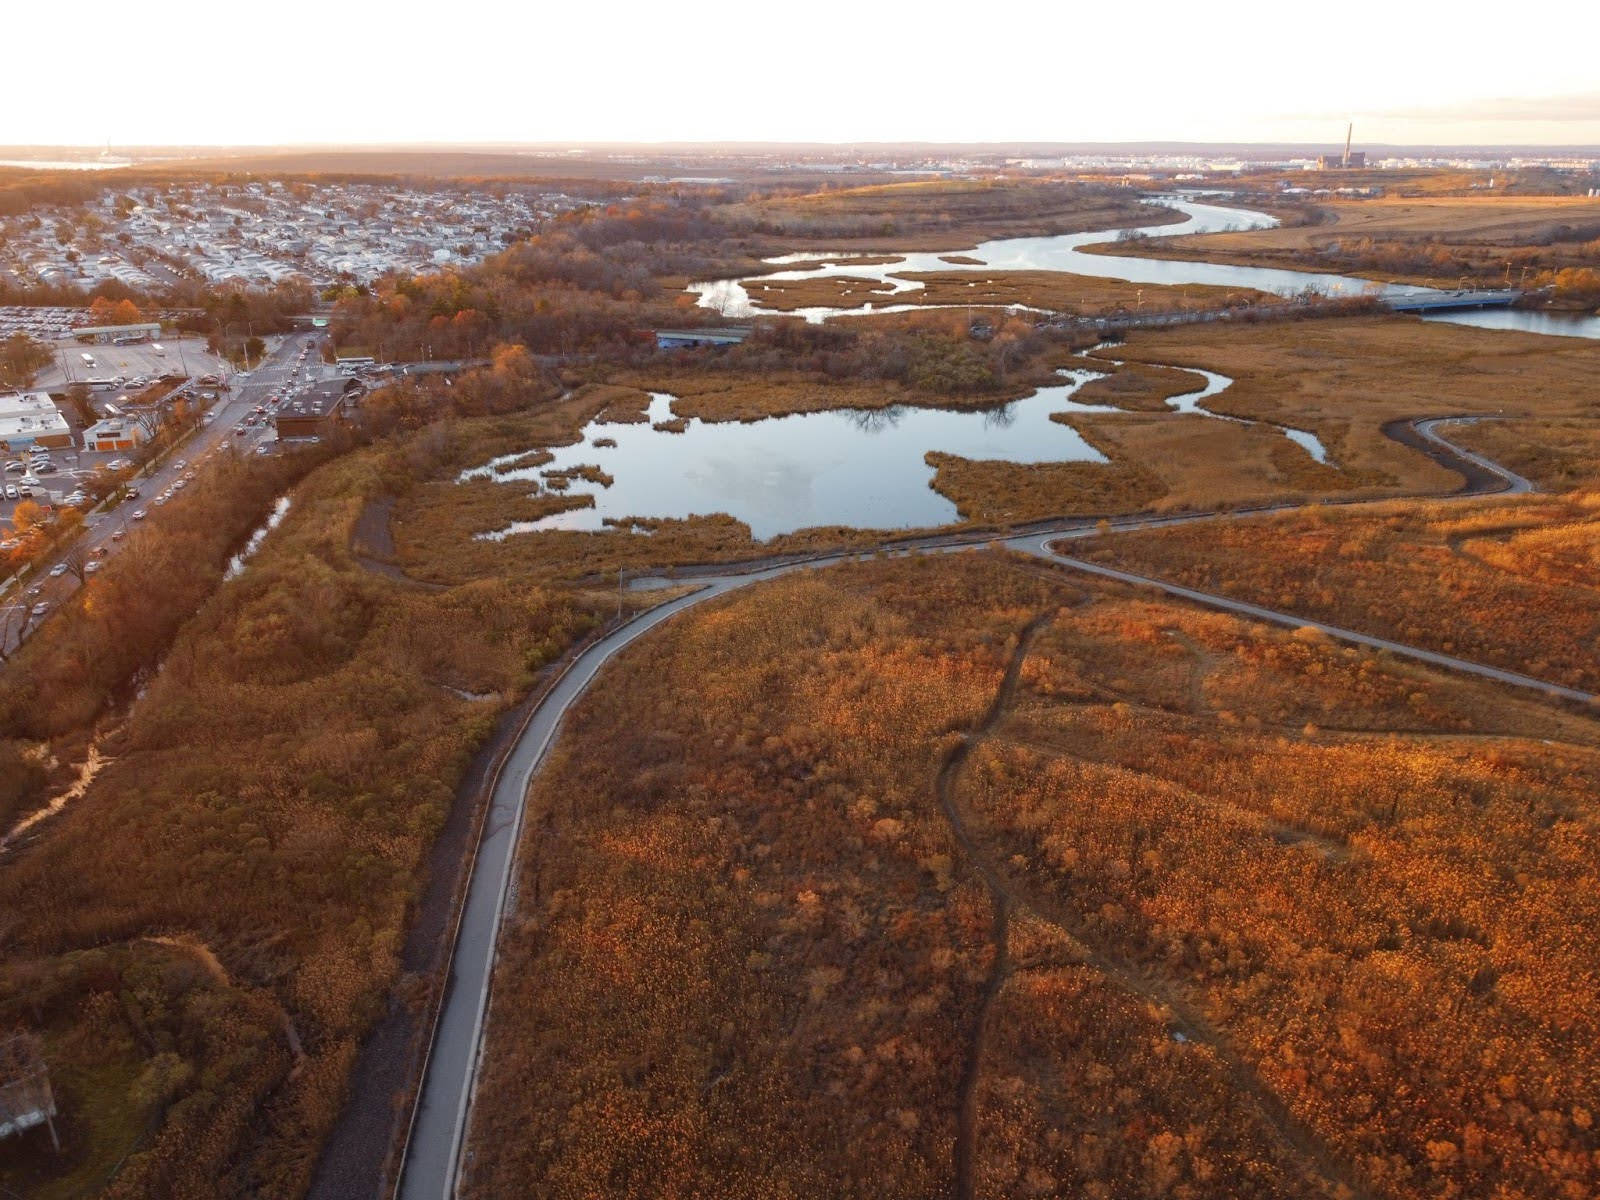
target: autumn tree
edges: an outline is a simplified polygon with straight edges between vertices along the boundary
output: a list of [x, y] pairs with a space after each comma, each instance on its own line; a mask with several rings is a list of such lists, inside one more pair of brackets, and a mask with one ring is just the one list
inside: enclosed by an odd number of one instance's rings
[[144, 321], [143, 315], [139, 309], [131, 300], [123, 299], [114, 301], [99, 295], [90, 305], [91, 324], [108, 326], [140, 324]]
[[16, 505], [12, 517], [13, 528], [20, 533], [43, 526], [45, 519], [44, 511], [39, 504], [32, 500], [25, 499]]
[[35, 375], [51, 361], [51, 352], [47, 347], [20, 331], [0, 342], [0, 385], [16, 388], [25, 388], [31, 384]]

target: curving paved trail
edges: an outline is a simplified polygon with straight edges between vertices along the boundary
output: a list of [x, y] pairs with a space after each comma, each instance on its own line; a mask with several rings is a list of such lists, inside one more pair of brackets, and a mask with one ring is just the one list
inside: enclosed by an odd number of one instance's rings
[[[870, 551], [855, 550], [697, 579], [700, 589], [642, 614], [577, 656], [533, 714], [508, 757], [493, 790], [473, 866], [433, 1037], [423, 1068], [423, 1080], [399, 1166], [399, 1200], [449, 1200], [456, 1192], [484, 1032], [498, 936], [515, 867], [515, 855], [527, 793], [569, 710], [613, 656], [640, 637], [688, 608], [738, 589], [795, 571], [870, 556]], [[1170, 595], [1249, 618], [1297, 628], [1310, 626], [1334, 638], [1563, 699], [1593, 702], [1596, 696], [1527, 676], [1076, 559], [1055, 551], [1053, 543], [1095, 535], [1097, 529], [1081, 522], [1066, 522], [1001, 541], [1005, 547], [1075, 570], [1125, 583], [1157, 588]], [[1436, 459], [1456, 470], [1463, 459], [1496, 480], [1479, 487], [1471, 473], [1463, 497], [1534, 491], [1528, 480], [1445, 440], [1436, 428], [1466, 418], [1436, 418], [1412, 423], [1418, 434], [1438, 448]], [[1112, 529], [1141, 529], [1227, 516], [1241, 517], [1298, 507], [1286, 504], [1246, 512], [1113, 520]], [[957, 536], [923, 539], [892, 554], [957, 552], [993, 544], [993, 537]]]

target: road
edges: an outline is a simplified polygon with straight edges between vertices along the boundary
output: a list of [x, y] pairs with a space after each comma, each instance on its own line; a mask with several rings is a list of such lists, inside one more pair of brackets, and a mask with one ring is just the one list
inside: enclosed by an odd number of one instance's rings
[[[265, 406], [268, 395], [296, 374], [296, 362], [301, 346], [311, 340], [310, 335], [294, 335], [273, 346], [258, 368], [243, 378], [235, 377], [231, 390], [220, 392], [209, 425], [203, 425], [150, 475], [135, 480], [140, 495], [106, 512], [88, 516], [79, 543], [89, 555], [102, 548], [114, 555], [117, 536], [134, 529], [133, 513], [147, 511], [149, 522], [159, 521], [162, 509], [152, 502], [203, 458], [225, 447], [234, 452], [246, 453], [275, 438], [270, 422], [251, 428], [244, 437], [236, 432], [257, 405]], [[65, 546], [43, 563], [27, 589], [14, 589], [0, 601], [0, 629], [6, 654], [52, 615], [80, 585], [70, 572], [53, 579], [48, 576], [49, 567], [65, 558], [68, 550]], [[24, 624], [16, 620], [13, 606], [30, 607], [41, 602], [48, 605], [48, 611]], [[216, 390], [196, 385], [193, 392]]]
[[[640, 615], [579, 654], [531, 716], [495, 781], [458, 924], [449, 970], [400, 1167], [399, 1200], [448, 1200], [455, 1195], [481, 1055], [497, 941], [513, 876], [526, 796], [568, 712], [613, 656], [654, 628], [695, 605], [796, 570], [811, 569], [873, 553], [857, 551], [785, 563], [739, 574], [710, 575], [696, 580], [701, 589]], [[1007, 548], [1099, 577], [1159, 589], [1169, 595], [1248, 618], [1296, 628], [1310, 626], [1333, 638], [1551, 696], [1592, 703], [1596, 696], [1512, 672], [1076, 559], [1057, 551], [1054, 543], [1097, 535], [1096, 527], [1074, 522], [1002, 541]], [[1498, 479], [1501, 486], [1478, 490], [1518, 493], [1533, 489], [1522, 477], [1446, 441], [1435, 429], [1452, 418], [1416, 422], [1420, 433], [1441, 448], [1441, 456], [1463, 455]], [[990, 544], [968, 536], [924, 540], [895, 554], [960, 552]], [[1132, 518], [1109, 522], [1114, 530], [1153, 528], [1180, 522], [1254, 515], [1231, 513], [1165, 518]]]

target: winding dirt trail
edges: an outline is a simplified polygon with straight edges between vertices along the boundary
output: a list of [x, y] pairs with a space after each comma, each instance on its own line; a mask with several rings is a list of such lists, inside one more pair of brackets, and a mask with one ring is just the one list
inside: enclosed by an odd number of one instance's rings
[[1173, 1014], [1175, 1024], [1189, 1041], [1206, 1046], [1215, 1054], [1237, 1092], [1251, 1101], [1263, 1123], [1276, 1135], [1287, 1156], [1311, 1184], [1329, 1196], [1366, 1200], [1371, 1195], [1354, 1171], [1334, 1157], [1321, 1140], [1295, 1117], [1188, 998], [1156, 976], [1104, 953], [1081, 924], [1050, 898], [1034, 894], [1004, 868], [1004, 855], [988, 852], [959, 801], [959, 783], [972, 751], [990, 737], [1011, 707], [1019, 685], [1021, 669], [1039, 633], [1049, 624], [1052, 611], [1035, 618], [1023, 631], [985, 719], [950, 752], [937, 775], [934, 791], [966, 860], [985, 882], [994, 911], [991, 929], [992, 963], [958, 1083], [958, 1122], [954, 1158], [956, 1200], [973, 1200], [979, 1128], [977, 1098], [991, 1009], [1013, 973], [1008, 943], [1011, 912], [1026, 912], [1087, 949], [1087, 963], [1115, 985]]

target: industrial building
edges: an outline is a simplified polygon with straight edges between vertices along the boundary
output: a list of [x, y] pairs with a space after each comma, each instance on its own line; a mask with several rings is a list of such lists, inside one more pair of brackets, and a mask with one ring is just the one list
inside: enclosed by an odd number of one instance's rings
[[279, 439], [306, 438], [320, 436], [328, 432], [333, 425], [345, 418], [346, 406], [351, 398], [351, 393], [359, 389], [360, 385], [355, 379], [338, 379], [318, 383], [304, 393], [285, 403], [273, 419]]
[[1342, 155], [1321, 154], [1317, 160], [1318, 170], [1363, 169], [1366, 165], [1365, 151], [1352, 151], [1353, 123], [1347, 127], [1347, 139]]
[[0, 395], [0, 446], [12, 451], [33, 447], [62, 448], [74, 445], [70, 425], [46, 392], [22, 393]]

